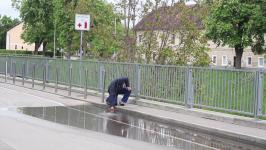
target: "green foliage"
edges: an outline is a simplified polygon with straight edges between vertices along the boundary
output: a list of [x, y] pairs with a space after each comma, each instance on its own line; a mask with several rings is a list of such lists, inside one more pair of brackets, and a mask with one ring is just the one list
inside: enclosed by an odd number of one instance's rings
[[[42, 0], [22, 1], [19, 6], [20, 0], [13, 0], [13, 4], [19, 8], [21, 13], [22, 20], [24, 21], [25, 32], [23, 34], [23, 38], [26, 42], [31, 43], [39, 44], [43, 42], [45, 48], [47, 44], [51, 48], [54, 38], [54, 32], [56, 36], [56, 47], [70, 53], [77, 52], [80, 46], [80, 33], [74, 29], [75, 13], [84, 14], [89, 14], [91, 17], [91, 30], [87, 32], [86, 30], [83, 35], [83, 50], [90, 55], [95, 57], [102, 56], [110, 56], [114, 51], [118, 51], [120, 47], [119, 43], [121, 38], [122, 28], [121, 24], [119, 20], [120, 16], [113, 12], [113, 6], [102, 0], [56, 0], [50, 1]], [[114, 31], [114, 21], [117, 17], [117, 31], [115, 36], [113, 35]]]
[[0, 33], [0, 49], [5, 49], [6, 47], [6, 35], [7, 31], [11, 29], [13, 27], [19, 23], [19, 20], [17, 19], [13, 19], [7, 16], [1, 16], [0, 14], [0, 30], [1, 28]]
[[[12, 50], [0, 49], [0, 55], [8, 55], [12, 56], [17, 55], [24, 55], [22, 56], [27, 55], [34, 55], [34, 52], [33, 51], [17, 50]], [[48, 52], [38, 51], [38, 52], [35, 56], [37, 55], [42, 56], [54, 57], [53, 56], [53, 52]], [[56, 56], [61, 56], [61, 53], [57, 52], [59, 53], [56, 53]]]
[[[207, 11], [205, 7], [196, 6], [192, 8], [187, 6], [183, 3], [177, 3], [172, 6], [168, 7], [157, 8], [155, 3], [155, 16], [158, 21], [154, 22], [149, 22], [149, 20], [144, 24], [151, 29], [145, 30], [143, 36], [142, 41], [138, 47], [139, 55], [144, 55], [147, 63], [154, 62], [158, 64], [168, 64], [183, 65], [187, 65], [188, 61], [192, 65], [201, 66], [205, 66], [209, 64], [210, 60], [206, 52], [210, 49], [207, 46], [207, 38], [203, 35], [199, 25], [197, 23], [196, 19], [201, 20], [206, 17]], [[176, 16], [178, 16], [178, 26], [171, 26], [169, 25]], [[168, 19], [169, 24], [166, 25], [164, 19]], [[174, 43], [171, 40], [173, 34], [175, 36]], [[159, 28], [161, 31], [156, 30], [153, 28]], [[152, 6], [151, 4], [147, 4], [147, 6]], [[146, 10], [150, 10], [147, 7]]]
[[[242, 54], [245, 47], [251, 46], [253, 52], [259, 53], [263, 53], [265, 51], [265, 47], [263, 47], [264, 43], [264, 35], [266, 27], [265, 26], [266, 22], [265, 9], [265, 0], [259, 1], [254, 2], [249, 0], [216, 0], [213, 5], [205, 24], [206, 24], [206, 33], [207, 37], [213, 40], [216, 44], [224, 46], [224, 45], [228, 45], [236, 49], [237, 60], [241, 61]], [[241, 66], [241, 62], [236, 63], [240, 65], [236, 67], [240, 68]]]
[[[94, 56], [97, 57], [101, 56], [102, 57], [106, 57], [104, 58], [111, 56], [112, 54], [120, 49], [121, 41], [123, 37], [123, 31], [121, 23], [119, 21], [120, 16], [119, 15], [114, 13], [112, 5], [106, 3], [105, 1], [101, 0], [85, 0], [85, 4], [82, 5], [86, 6], [83, 11], [87, 12], [91, 15], [93, 27], [85, 38], [88, 41], [90, 41], [90, 50], [88, 49], [89, 53]], [[115, 20], [117, 25], [116, 30], [116, 35], [114, 34], [115, 32]], [[116, 18], [117, 20], [114, 19]]]
[[52, 1], [40, 0], [32, 0], [30, 1], [22, 1], [20, 9], [20, 15], [24, 24], [24, 32], [22, 35], [22, 37], [26, 42], [31, 43], [36, 43], [34, 44], [38, 46], [34, 48], [36, 52], [37, 51], [41, 43], [43, 43], [44, 50], [46, 45], [52, 38], [53, 36], [53, 21], [52, 17], [53, 11], [53, 6], [51, 2]]

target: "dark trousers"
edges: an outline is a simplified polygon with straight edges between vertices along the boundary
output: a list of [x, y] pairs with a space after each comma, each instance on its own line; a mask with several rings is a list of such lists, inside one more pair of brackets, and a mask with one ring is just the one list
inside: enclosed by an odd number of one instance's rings
[[106, 100], [106, 101], [109, 106], [113, 106], [117, 105], [117, 96], [120, 94], [124, 94], [122, 99], [121, 100], [122, 102], [127, 103], [129, 97], [131, 93], [132, 92], [126, 89], [128, 88], [123, 88], [122, 90], [117, 92], [118, 93], [111, 92], [114, 90], [108, 90], [109, 94], [109, 96]]

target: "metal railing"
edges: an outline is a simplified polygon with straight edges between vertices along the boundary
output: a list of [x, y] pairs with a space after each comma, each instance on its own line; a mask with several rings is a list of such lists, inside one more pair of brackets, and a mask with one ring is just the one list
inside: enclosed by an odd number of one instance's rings
[[[87, 98], [87, 89], [95, 90], [104, 93], [109, 87], [105, 84], [109, 84], [113, 79], [122, 76], [128, 76], [133, 90], [132, 95], [137, 98], [141, 98], [182, 105], [190, 108], [194, 107], [204, 109], [209, 109], [218, 111], [234, 113], [259, 117], [261, 116], [266, 117], [266, 98], [263, 94], [266, 88], [264, 78], [265, 74], [263, 70], [253, 70], [222, 69], [195, 67], [165, 66], [166, 65], [151, 65], [128, 63], [118, 63], [112, 62], [90, 61], [70, 60], [47, 58], [38, 58], [6, 56], [0, 56], [0, 72], [4, 77], [6, 83], [7, 77], [12, 77], [14, 85], [18, 76], [23, 80], [32, 79], [32, 86], [34, 88], [35, 80], [42, 81], [44, 90], [47, 82], [54, 84], [55, 92], [57, 92], [59, 84], [67, 86], [69, 91], [68, 94], [71, 95], [71, 87], [84, 88], [84, 98]], [[105, 99], [104, 94], [102, 94], [102, 102]]]

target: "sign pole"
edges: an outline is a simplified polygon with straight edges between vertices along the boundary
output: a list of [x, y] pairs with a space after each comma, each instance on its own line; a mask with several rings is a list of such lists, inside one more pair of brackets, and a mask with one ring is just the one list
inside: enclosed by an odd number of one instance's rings
[[80, 60], [82, 60], [82, 55], [83, 49], [82, 49], [83, 35], [83, 31], [81, 29], [80, 34], [81, 35], [80, 42]]

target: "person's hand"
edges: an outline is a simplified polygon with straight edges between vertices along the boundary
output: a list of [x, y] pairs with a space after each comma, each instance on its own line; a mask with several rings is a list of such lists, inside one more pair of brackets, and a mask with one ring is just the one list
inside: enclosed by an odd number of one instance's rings
[[127, 87], [127, 90], [130, 91], [131, 91], [131, 87]]

